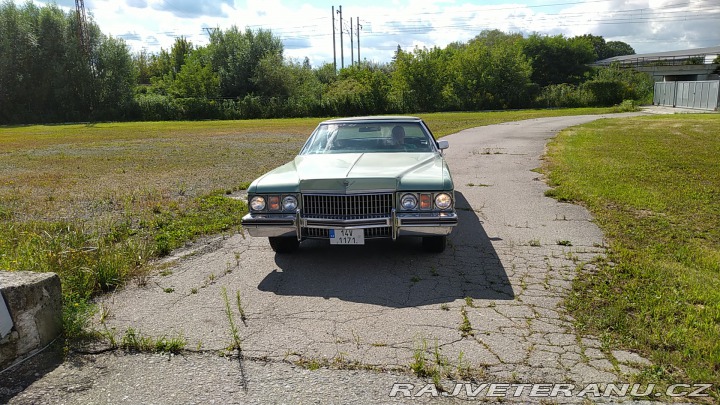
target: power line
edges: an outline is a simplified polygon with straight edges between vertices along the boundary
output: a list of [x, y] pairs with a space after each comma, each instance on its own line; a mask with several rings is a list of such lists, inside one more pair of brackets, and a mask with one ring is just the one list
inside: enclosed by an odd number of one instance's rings
[[[586, 13], [572, 13], [537, 15], [523, 15], [506, 17], [505, 21], [511, 22], [515, 20], [551, 21], [559, 28], [592, 22], [603, 23], [613, 23], [621, 22], [642, 23], [650, 21], [665, 22], [714, 19], [719, 12], [716, 8], [708, 6], [689, 10], [683, 10], [665, 11], [646, 8], [608, 11], [602, 13], [600, 18], [588, 18]], [[366, 32], [366, 35], [382, 35], [400, 33], [416, 33], [420, 30], [435, 29], [473, 29], [478, 27], [478, 23], [471, 21], [478, 17], [474, 15], [468, 16], [466, 12], [464, 17], [454, 18], [453, 24], [441, 25], [432, 25], [430, 20], [416, 19], [408, 19], [403, 22], [395, 21], [389, 21], [383, 24], [374, 24], [374, 27], [401, 24], [389, 31], [379, 32]], [[278, 35], [290, 35], [305, 38], [314, 38], [328, 35], [320, 31], [316, 25], [286, 26], [269, 26], [255, 25], [251, 27], [264, 27], [271, 30]], [[619, 18], [617, 14], [638, 13], [643, 15], [633, 17]], [[671, 8], [694, 3], [676, 3], [665, 6]], [[162, 35], [180, 36], [175, 32], [163, 32]], [[580, 22], [574, 20], [578, 18], [584, 19]], [[373, 23], [363, 19], [365, 23], [371, 24]], [[693, 15], [701, 12], [707, 12], [699, 15]], [[561, 16], [564, 21], [557, 21]], [[574, 4], [579, 2], [557, 4]], [[595, 2], [602, 2], [608, 0], [599, 0]], [[324, 17], [315, 20], [328, 19]]]
[[[588, 16], [588, 12], [561, 12], [549, 14], [538, 14], [526, 13], [507, 16], [503, 19], [507, 27], [515, 26], [519, 29], [535, 24], [543, 26], [547, 23], [552, 23], [552, 29], [558, 29], [589, 25], [628, 25], [633, 24], [689, 22], [716, 20], [720, 17], [719, 7], [713, 6], [720, 3], [716, 1], [698, 3], [690, 1], [667, 4], [657, 8], [640, 8], [600, 11]], [[383, 21], [382, 16], [393, 16], [389, 14], [378, 14], [373, 16], [373, 21], [362, 20], [363, 24], [371, 25], [372, 29], [363, 34], [376, 38], [381, 36], [394, 37], [401, 35], [420, 34], [428, 34], [436, 30], [479, 31], [496, 27], [495, 21], [484, 18], [478, 14], [492, 11], [515, 10], [517, 7], [501, 6], [499, 7], [479, 7], [461, 10], [423, 11], [408, 14], [409, 19], [401, 21]], [[327, 34], [316, 25], [305, 24], [295, 26], [252, 25], [248, 27], [269, 29], [276, 35], [290, 39], [300, 39], [327, 38]], [[591, 1], [573, 1], [531, 6], [524, 6], [522, 10], [593, 3], [606, 3], [612, 0], [595, 0]], [[340, 19], [341, 59], [344, 68], [343, 40], [344, 28], [347, 20]], [[445, 23], [438, 23], [437, 18], [424, 18], [422, 17], [442, 15], [443, 20], [451, 20]], [[327, 21], [327, 17], [319, 17], [308, 21]], [[334, 25], [335, 14], [333, 14], [333, 37], [335, 32]], [[172, 31], [173, 36], [179, 35]], [[342, 12], [338, 9], [336, 15]]]

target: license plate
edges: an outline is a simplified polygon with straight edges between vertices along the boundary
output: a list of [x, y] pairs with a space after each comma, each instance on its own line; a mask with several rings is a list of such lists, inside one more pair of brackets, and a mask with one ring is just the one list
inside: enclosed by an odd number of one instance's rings
[[330, 229], [329, 232], [330, 244], [337, 245], [364, 245], [364, 229]]

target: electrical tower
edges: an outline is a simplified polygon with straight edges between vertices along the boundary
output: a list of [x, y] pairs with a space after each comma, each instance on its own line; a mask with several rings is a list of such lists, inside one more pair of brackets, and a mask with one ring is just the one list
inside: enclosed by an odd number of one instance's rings
[[85, 9], [84, 0], [75, 0], [78, 26], [77, 33], [79, 42], [84, 53], [85, 58], [89, 60], [90, 58], [90, 42]]

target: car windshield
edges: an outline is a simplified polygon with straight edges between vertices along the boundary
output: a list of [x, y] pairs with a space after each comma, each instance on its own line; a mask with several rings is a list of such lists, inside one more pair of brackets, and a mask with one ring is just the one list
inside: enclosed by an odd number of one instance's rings
[[414, 122], [383, 122], [377, 123], [333, 123], [321, 124], [313, 133], [299, 154], [366, 153], [380, 152], [384, 153], [403, 152], [435, 152], [433, 137], [418, 123]]

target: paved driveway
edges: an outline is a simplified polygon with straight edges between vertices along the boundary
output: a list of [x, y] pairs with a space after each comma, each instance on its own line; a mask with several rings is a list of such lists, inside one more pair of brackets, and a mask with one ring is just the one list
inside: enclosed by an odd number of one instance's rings
[[[122, 334], [128, 327], [155, 337], [182, 334], [193, 352], [170, 359], [158, 355], [110, 353], [75, 357], [76, 363], [66, 362], [38, 380], [10, 403], [50, 399], [67, 403], [200, 403], [215, 400], [219, 403], [269, 403], [385, 402], [394, 382], [422, 383], [407, 370], [423, 347], [427, 347], [427, 360], [434, 365], [437, 352], [449, 373], [468, 368], [481, 381], [521, 383], [601, 383], [628, 380], [622, 373], [633, 373], [644, 360], [626, 352], [605, 353], [596, 337], [578, 336], [561, 304], [569, 291], [578, 265], [603, 253], [603, 236], [584, 208], [543, 197], [547, 186], [532, 169], [539, 167], [546, 141], [561, 129], [603, 118], [597, 115], [540, 119], [476, 128], [446, 137], [450, 144], [447, 156], [456, 185], [460, 223], [449, 239], [450, 246], [442, 255], [421, 253], [419, 239], [374, 242], [362, 247], [333, 247], [317, 241], [304, 242], [296, 254], [275, 256], [266, 240], [237, 235], [204, 243], [178, 254], [162, 275], [153, 276], [144, 287], [130, 287], [102, 299], [108, 315], [107, 325]], [[223, 294], [225, 290], [242, 340], [242, 360], [217, 356], [233, 342]], [[247, 319], [241, 322], [237, 304], [238, 294]]]

